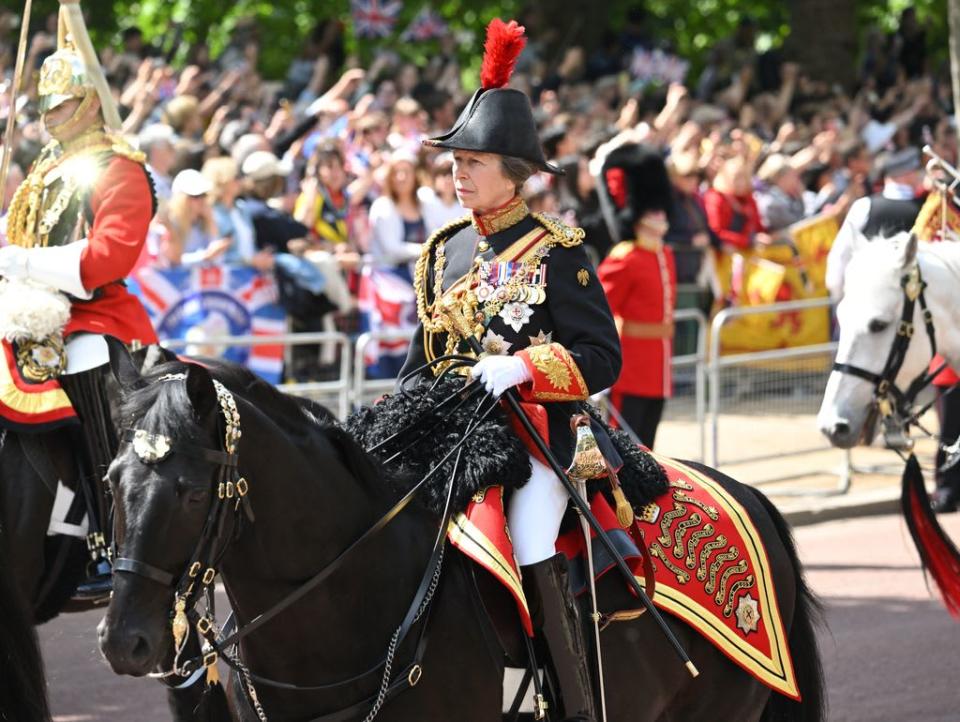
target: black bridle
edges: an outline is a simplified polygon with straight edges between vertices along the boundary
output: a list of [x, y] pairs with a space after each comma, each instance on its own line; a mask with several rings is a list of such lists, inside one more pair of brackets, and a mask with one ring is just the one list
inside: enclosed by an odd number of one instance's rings
[[883, 368], [879, 374], [851, 364], [835, 362], [832, 367], [833, 371], [855, 376], [873, 384], [874, 390], [872, 405], [884, 420], [898, 420], [903, 426], [916, 422], [917, 414], [912, 411], [916, 398], [948, 364], [943, 363], [933, 371], [926, 370], [913, 379], [905, 391], [898, 387], [895, 380], [905, 360], [907, 351], [915, 333], [914, 315], [918, 302], [933, 358], [938, 353], [933, 318], [927, 305], [925, 295], [926, 284], [922, 279], [918, 263], [914, 262], [910, 269], [901, 276], [900, 286], [904, 297], [903, 309], [892, 345]]
[[[219, 632], [213, 615], [213, 586], [218, 567], [231, 541], [239, 535], [241, 506], [252, 523], [254, 519], [248, 498], [249, 484], [239, 475], [237, 451], [230, 443], [231, 421], [228, 408], [224, 407], [226, 451], [204, 447], [135, 429], [125, 431], [121, 440], [132, 445], [141, 463], [158, 465], [175, 453], [215, 465], [214, 484], [215, 494], [199, 540], [185, 572], [181, 577], [140, 560], [117, 556], [113, 570], [136, 575], [175, 590], [174, 630], [179, 623], [195, 628], [206, 643], [204, 654], [179, 665], [174, 661], [174, 674], [187, 678], [206, 666], [209, 675], [220, 658], [241, 676], [241, 685], [253, 709], [260, 710], [251, 682], [288, 691], [329, 692], [355, 685], [391, 667], [392, 655], [421, 620], [412, 660], [392, 682], [386, 673], [378, 694], [339, 711], [314, 718], [311, 722], [339, 722], [357, 718], [365, 710], [378, 711], [381, 705], [403, 690], [416, 686], [422, 675], [422, 660], [426, 650], [430, 603], [439, 581], [447, 530], [452, 516], [453, 487], [463, 448], [473, 431], [488, 419], [499, 404], [475, 382], [436, 404], [434, 412], [454, 402], [457, 406], [479, 400], [473, 420], [461, 438], [431, 470], [368, 529], [309, 580], [239, 629], [232, 614]], [[355, 549], [389, 525], [407, 507], [421, 489], [452, 457], [453, 465], [444, 511], [426, 568], [405, 616], [391, 639], [387, 656], [368, 670], [351, 678], [313, 686], [298, 685], [274, 680], [251, 673], [240, 660], [238, 643], [301, 599], [337, 571]], [[447, 364], [445, 373], [475, 362], [472, 358], [454, 355], [441, 357], [408, 375], [412, 376], [440, 364]], [[418, 429], [416, 421], [374, 447], [404, 438], [408, 432]], [[207, 601], [207, 614], [202, 614], [195, 608], [203, 596]], [[224, 405], [221, 390], [228, 395], [233, 412], [232, 396], [218, 384], [218, 397]], [[414, 444], [427, 435], [421, 430]], [[413, 444], [408, 444], [390, 458], [400, 454]], [[160, 380], [179, 380], [178, 374]], [[239, 416], [234, 416], [239, 433]], [[236, 646], [235, 656], [228, 651]]]

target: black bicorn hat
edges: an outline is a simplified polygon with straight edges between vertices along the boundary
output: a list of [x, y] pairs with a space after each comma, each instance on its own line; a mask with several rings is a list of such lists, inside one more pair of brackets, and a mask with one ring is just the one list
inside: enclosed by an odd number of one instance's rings
[[612, 150], [604, 160], [598, 181], [598, 195], [605, 220], [613, 240], [621, 241], [633, 238], [635, 224], [649, 210], [662, 210], [669, 213], [673, 203], [671, 185], [663, 157], [657, 149], [636, 143], [626, 143]]
[[519, 55], [526, 43], [524, 28], [513, 21], [505, 23], [498, 18], [489, 23], [481, 74], [481, 88], [476, 91], [450, 131], [443, 135], [427, 140], [426, 144], [440, 148], [490, 153], [524, 159], [549, 173], [564, 174], [559, 167], [547, 161], [541, 146], [530, 102], [526, 94], [518, 90], [504, 87], [508, 82]]

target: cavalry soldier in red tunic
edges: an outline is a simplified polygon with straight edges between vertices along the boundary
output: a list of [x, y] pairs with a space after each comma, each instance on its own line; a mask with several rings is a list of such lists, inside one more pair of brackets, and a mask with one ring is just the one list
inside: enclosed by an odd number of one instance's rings
[[[53, 139], [44, 149], [11, 202], [7, 232], [10, 245], [0, 249], [0, 276], [54, 289], [70, 298], [70, 318], [62, 332], [64, 343], [59, 360], [35, 371], [34, 378], [58, 379], [81, 423], [77, 438], [82, 449], [84, 482], [101, 498], [99, 483], [116, 450], [116, 435], [112, 427], [102, 382], [103, 367], [110, 360], [105, 336], [112, 336], [129, 345], [156, 343], [156, 335], [143, 306], [126, 288], [123, 281], [140, 256], [156, 203], [143, 158], [119, 137], [119, 116], [86, 30], [78, 0], [61, 0], [58, 50], [42, 63], [39, 85], [39, 105], [44, 126]], [[91, 533], [105, 520], [102, 508], [89, 510]], [[89, 590], [93, 595], [103, 591], [103, 586]], [[23, 421], [14, 427], [24, 431]]]
[[[473, 333], [486, 351], [471, 371], [496, 396], [516, 386], [523, 400], [538, 406], [543, 434], [561, 464], [570, 465], [575, 447], [569, 421], [589, 396], [611, 386], [620, 371], [620, 350], [615, 326], [601, 286], [583, 249], [583, 231], [529, 211], [519, 192], [526, 180], [537, 171], [560, 172], [544, 160], [528, 98], [520, 91], [504, 88], [524, 42], [522, 27], [495, 20], [489, 29], [480, 88], [450, 132], [427, 143], [453, 151], [455, 184], [459, 202], [473, 214], [438, 230], [427, 242], [418, 264], [415, 282], [420, 322], [404, 370], [404, 374], [440, 356], [470, 350], [454, 317], [473, 319]], [[555, 541], [569, 500], [559, 478], [533, 453], [531, 480], [512, 494], [507, 511], [508, 524], [535, 627], [542, 634], [558, 678], [567, 720], [596, 720], [589, 668], [577, 607], [570, 588], [565, 556], [555, 554]], [[599, 425], [593, 430], [609, 458], [618, 458]]]
[[603, 164], [601, 187], [612, 237], [622, 239], [599, 266], [598, 273], [614, 315], [620, 335], [624, 361], [622, 373], [611, 391], [613, 403], [626, 423], [646, 446], [652, 448], [666, 399], [672, 395], [672, 359], [676, 294], [676, 267], [672, 249], [664, 244], [671, 198], [669, 181], [663, 160], [655, 150], [629, 143], [613, 150]]

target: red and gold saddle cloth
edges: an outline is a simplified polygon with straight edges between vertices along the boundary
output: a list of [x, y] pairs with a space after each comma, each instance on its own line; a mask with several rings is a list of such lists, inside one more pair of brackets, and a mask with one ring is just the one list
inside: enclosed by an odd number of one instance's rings
[[[619, 528], [614, 512], [599, 493], [592, 502], [594, 513], [643, 584], [642, 561], [634, 540], [647, 546], [653, 562], [655, 583], [654, 604], [692, 626], [734, 662], [768, 687], [798, 701], [800, 697], [763, 541], [743, 507], [713, 479], [675, 460], [654, 456], [666, 471], [671, 489], [648, 506], [629, 531]], [[533, 631], [506, 523], [501, 487], [492, 487], [475, 497], [466, 510], [451, 522], [449, 537], [454, 546], [496, 576], [513, 593], [528, 634]], [[585, 554], [582, 534], [578, 529], [558, 539], [557, 549], [571, 559], [573, 585], [578, 587], [577, 559]], [[613, 568], [612, 560], [594, 543], [595, 572], [598, 578]]]
[[77, 421], [76, 412], [57, 379], [64, 367], [65, 361], [62, 343], [56, 341], [16, 343], [2, 340], [2, 358], [0, 362], [0, 427], [16, 431], [26, 431], [35, 432], [48, 430]]

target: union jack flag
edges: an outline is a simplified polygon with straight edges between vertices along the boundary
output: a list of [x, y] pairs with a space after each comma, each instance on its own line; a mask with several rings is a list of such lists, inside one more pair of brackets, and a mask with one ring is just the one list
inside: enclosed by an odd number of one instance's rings
[[236, 346], [220, 346], [210, 343], [210, 339], [240, 336], [281, 336], [287, 329], [285, 313], [277, 301], [277, 290], [272, 278], [245, 266], [221, 266], [161, 269], [150, 266], [141, 267], [128, 280], [130, 290], [142, 300], [161, 340], [187, 340], [189, 346], [175, 349], [190, 355], [222, 357], [227, 360], [244, 365], [271, 383], [279, 383], [282, 379], [284, 349], [282, 345]]
[[380, 0], [351, 0], [351, 11], [356, 36], [361, 37], [377, 38], [389, 36], [395, 25], [403, 3], [399, 0], [388, 0], [384, 2]]
[[407, 41], [427, 41], [445, 36], [448, 32], [448, 26], [441, 16], [428, 6], [424, 6], [404, 32], [400, 39]]

